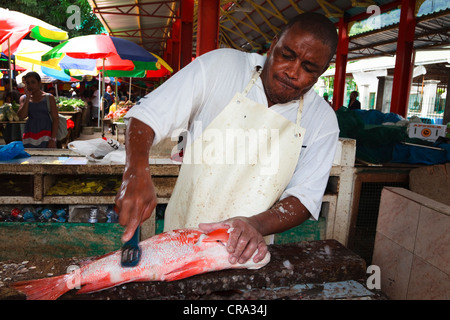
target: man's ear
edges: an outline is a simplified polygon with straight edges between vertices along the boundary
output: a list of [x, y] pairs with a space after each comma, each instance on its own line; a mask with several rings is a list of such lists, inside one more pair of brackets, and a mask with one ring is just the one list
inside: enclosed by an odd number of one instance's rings
[[268, 57], [271, 53], [276, 44], [277, 44], [278, 40], [278, 36], [276, 34], [273, 39], [268, 51], [267, 50], [267, 55]]

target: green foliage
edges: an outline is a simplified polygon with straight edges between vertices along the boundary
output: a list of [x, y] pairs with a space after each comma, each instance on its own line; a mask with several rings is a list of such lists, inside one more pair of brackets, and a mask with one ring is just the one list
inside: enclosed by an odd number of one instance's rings
[[[69, 32], [69, 38], [84, 35], [105, 33], [106, 31], [103, 26], [93, 12], [87, 0], [74, 0], [70, 1], [66, 0], [59, 1], [53, 0], [18, 0], [14, 1], [6, 0], [0, 0], [0, 7], [20, 12], [42, 20], [63, 30]], [[72, 12], [67, 13], [67, 8], [72, 5], [77, 5], [80, 9], [80, 25], [72, 29], [68, 29], [67, 22], [68, 18], [72, 15]]]

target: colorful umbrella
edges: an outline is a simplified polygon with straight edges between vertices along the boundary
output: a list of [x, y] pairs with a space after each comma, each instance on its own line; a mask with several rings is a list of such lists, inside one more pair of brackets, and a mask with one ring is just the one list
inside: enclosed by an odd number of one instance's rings
[[[52, 83], [57, 81], [58, 79], [54, 77], [47, 75], [42, 72], [42, 70], [36, 71], [37, 70], [33, 71], [36, 72], [39, 74], [42, 83]], [[23, 78], [27, 73], [31, 72], [31, 70], [27, 70], [23, 72], [16, 76], [16, 79], [17, 83], [21, 83], [23, 82]]]
[[[41, 20], [24, 14], [20, 12], [7, 10], [9, 9], [0, 8], [0, 39], [1, 51], [7, 53], [9, 58], [9, 68], [11, 71], [11, 55], [17, 48], [22, 39], [29, 34], [32, 38], [43, 41], [50, 42], [57, 42], [68, 39], [68, 33]], [[10, 89], [13, 90], [12, 85], [12, 76], [10, 72], [9, 82], [10, 81]]]
[[62, 61], [65, 56], [78, 59], [104, 59], [115, 56], [121, 59], [144, 62], [158, 62], [157, 58], [143, 48], [131, 41], [105, 35], [91, 35], [76, 37], [62, 43], [57, 46], [42, 56], [42, 61], [51, 65], [57, 65]]
[[52, 47], [38, 41], [34, 40], [27, 40], [22, 40], [17, 49], [15, 54], [15, 58], [16, 64], [28, 70], [35, 71], [42, 74], [64, 81], [79, 81], [80, 77], [75, 78], [75, 76], [79, 76], [81, 74], [86, 74], [95, 75], [97, 74], [96, 70], [89, 73], [85, 71], [77, 70], [59, 70], [51, 69], [47, 67], [41, 67], [41, 56], [45, 53], [52, 49]]
[[68, 39], [68, 33], [41, 20], [16, 11], [11, 11], [7, 9], [0, 8], [0, 44], [2, 44], [2, 51], [6, 53], [9, 49], [13, 54], [23, 38], [29, 34], [31, 37], [40, 41], [49, 42], [59, 42]]
[[155, 62], [144, 62], [125, 60], [108, 61], [109, 59], [105, 60], [105, 64], [104, 71], [105, 76], [114, 77], [136, 77], [140, 78], [147, 77], [160, 77], [165, 76], [173, 72], [173, 69], [161, 58], [155, 54], [151, 53], [158, 60]]
[[[91, 35], [76, 37], [62, 43], [43, 55], [41, 59], [44, 66], [60, 66], [65, 68], [71, 66], [63, 60], [66, 57], [78, 59], [97, 59], [95, 63], [101, 63], [101, 69], [105, 70], [105, 64], [107, 59], [113, 59], [130, 60], [134, 63], [156, 63], [158, 59], [143, 48], [131, 41], [101, 34], [103, 35]], [[102, 83], [101, 97], [105, 93], [104, 85], [104, 80]], [[130, 71], [131, 67], [128, 65], [120, 67]], [[103, 113], [99, 117], [103, 124]]]

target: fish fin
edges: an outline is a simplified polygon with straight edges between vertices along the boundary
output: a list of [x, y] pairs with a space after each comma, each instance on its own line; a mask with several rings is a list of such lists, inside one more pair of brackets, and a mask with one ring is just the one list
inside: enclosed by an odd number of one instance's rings
[[171, 281], [178, 280], [193, 276], [199, 274], [204, 273], [205, 271], [204, 267], [206, 266], [206, 262], [197, 260], [188, 263], [183, 266], [168, 273], [164, 274], [165, 281]]
[[214, 242], [219, 241], [225, 243], [228, 241], [229, 237], [228, 229], [222, 228], [221, 229], [217, 229], [210, 232], [206, 234], [208, 236], [203, 239], [203, 242]]
[[22, 281], [12, 284], [12, 287], [26, 295], [28, 300], [55, 300], [59, 297], [65, 293], [70, 290], [65, 279], [65, 274], [60, 276], [33, 280]]

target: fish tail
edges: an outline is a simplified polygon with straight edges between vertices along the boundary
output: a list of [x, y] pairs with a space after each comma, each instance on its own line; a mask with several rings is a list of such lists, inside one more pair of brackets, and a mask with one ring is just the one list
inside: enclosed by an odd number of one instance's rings
[[66, 275], [61, 275], [61, 276], [32, 280], [23, 281], [12, 284], [12, 287], [19, 291], [23, 293], [27, 296], [27, 300], [55, 300], [62, 295], [71, 289], [67, 283]]

